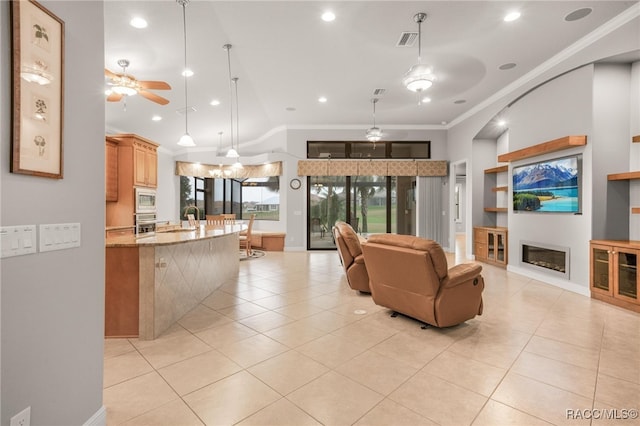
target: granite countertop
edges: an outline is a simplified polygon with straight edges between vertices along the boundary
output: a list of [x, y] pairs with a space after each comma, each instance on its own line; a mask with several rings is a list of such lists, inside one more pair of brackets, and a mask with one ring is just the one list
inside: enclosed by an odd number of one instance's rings
[[106, 248], [121, 247], [135, 247], [165, 245], [179, 244], [206, 239], [215, 238], [240, 232], [247, 229], [247, 225], [240, 224], [234, 225], [201, 225], [196, 228], [185, 228], [175, 229], [164, 232], [161, 231], [149, 236], [136, 237], [135, 235], [128, 235], [108, 237], [105, 242]]

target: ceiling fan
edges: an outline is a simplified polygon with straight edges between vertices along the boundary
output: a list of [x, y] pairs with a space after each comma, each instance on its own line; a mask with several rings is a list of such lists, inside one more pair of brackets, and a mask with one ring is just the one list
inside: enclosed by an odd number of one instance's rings
[[126, 59], [120, 59], [117, 63], [122, 69], [122, 73], [115, 73], [105, 68], [105, 74], [108, 79], [108, 84], [110, 88], [107, 92], [107, 101], [112, 102], [118, 102], [124, 97], [139, 94], [145, 98], [162, 105], [168, 104], [169, 100], [147, 90], [170, 90], [171, 86], [167, 83], [163, 81], [143, 81], [135, 79], [133, 76], [126, 73], [126, 68], [130, 65], [130, 61]]

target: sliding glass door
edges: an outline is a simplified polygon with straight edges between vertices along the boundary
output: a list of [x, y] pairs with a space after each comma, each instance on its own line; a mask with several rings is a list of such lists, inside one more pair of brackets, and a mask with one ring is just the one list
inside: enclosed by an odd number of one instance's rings
[[356, 232], [364, 236], [376, 233], [394, 233], [415, 235], [415, 177], [375, 176], [309, 176], [307, 244], [308, 249], [334, 249], [335, 246], [331, 232], [331, 228], [338, 220], [350, 223]]
[[309, 216], [308, 219], [308, 248], [313, 249], [328, 249], [335, 248], [331, 231], [332, 226], [337, 220], [346, 221], [347, 213], [347, 178], [343, 176], [314, 176], [309, 178], [308, 207]]

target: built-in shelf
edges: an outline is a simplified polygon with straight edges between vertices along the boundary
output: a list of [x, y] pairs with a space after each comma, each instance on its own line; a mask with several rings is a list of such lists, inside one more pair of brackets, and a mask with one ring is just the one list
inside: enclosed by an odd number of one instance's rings
[[635, 143], [640, 143], [640, 135], [636, 135], [632, 137], [632, 142]]
[[619, 173], [614, 174], [610, 174], [607, 176], [607, 180], [612, 181], [629, 180], [640, 179], [640, 171], [635, 171], [631, 172]]
[[485, 207], [484, 210], [486, 212], [507, 212], [509, 208], [505, 207]]
[[640, 207], [632, 207], [631, 209], [631, 213], [634, 214], [640, 214]]
[[586, 135], [579, 135], [577, 136], [568, 136], [535, 145], [519, 150], [503, 154], [497, 157], [499, 162], [508, 162], [520, 160], [545, 154], [558, 151], [586, 145]]
[[504, 192], [508, 191], [508, 186], [499, 186], [497, 187], [493, 187], [492, 190], [494, 192], [500, 192], [504, 191]]
[[498, 173], [507, 172], [508, 170], [508, 165], [503, 165], [505, 166], [500, 166], [488, 169], [485, 169], [484, 173], [487, 174]]

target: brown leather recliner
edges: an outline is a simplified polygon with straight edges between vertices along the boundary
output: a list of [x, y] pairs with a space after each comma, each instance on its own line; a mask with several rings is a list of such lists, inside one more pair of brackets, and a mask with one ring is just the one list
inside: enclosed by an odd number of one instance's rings
[[448, 269], [447, 261], [443, 250], [437, 242], [409, 235], [379, 234], [370, 236], [363, 248], [364, 255], [369, 275], [372, 298], [376, 304], [406, 315], [437, 327], [446, 327], [456, 325], [482, 314], [483, 306], [482, 295], [484, 281], [481, 275], [482, 266], [474, 263], [461, 264]]
[[350, 225], [347, 222], [337, 221], [333, 228], [333, 233], [339, 256], [347, 277], [348, 284], [352, 289], [362, 292], [370, 293], [369, 282], [369, 277], [362, 252], [362, 247], [358, 236]]

